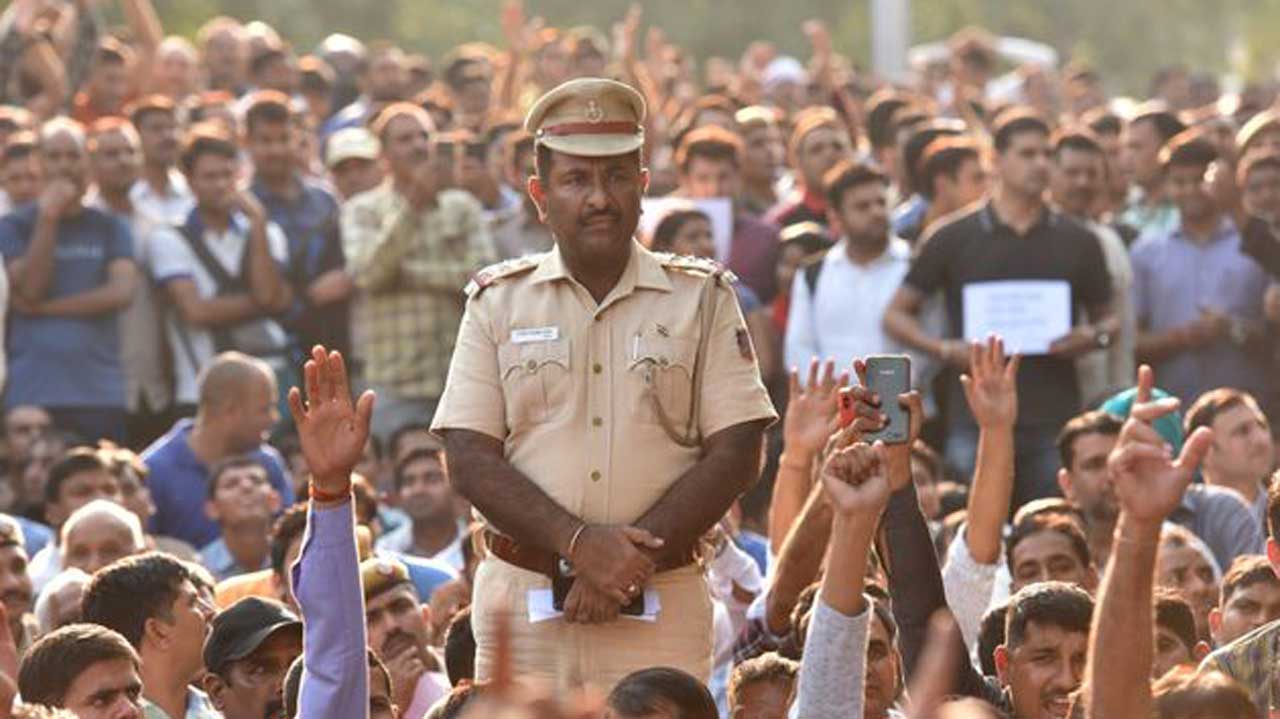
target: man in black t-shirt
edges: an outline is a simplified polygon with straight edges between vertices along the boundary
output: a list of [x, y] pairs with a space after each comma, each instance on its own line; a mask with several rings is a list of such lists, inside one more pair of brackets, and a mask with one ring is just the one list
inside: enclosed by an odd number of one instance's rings
[[[957, 372], [967, 370], [969, 351], [963, 339], [965, 287], [980, 283], [1008, 280], [1062, 281], [1069, 284], [1071, 307], [1084, 306], [1090, 319], [1051, 344], [1048, 352], [1025, 358], [1018, 378], [1019, 410], [1016, 428], [1016, 481], [1013, 502], [1015, 507], [1035, 498], [1058, 494], [1055, 478], [1058, 462], [1053, 439], [1064, 422], [1079, 411], [1081, 401], [1073, 359], [1111, 344], [1119, 327], [1111, 306], [1112, 290], [1107, 268], [1097, 238], [1080, 224], [1047, 208], [1042, 198], [1049, 179], [1051, 153], [1048, 125], [1030, 113], [1014, 110], [997, 125], [994, 137], [998, 182], [991, 199], [924, 238], [919, 254], [885, 314], [886, 332], [913, 349], [929, 353], [955, 369], [947, 379], [947, 459], [966, 476], [972, 473], [976, 457], [978, 432], [961, 390]], [[917, 319], [925, 300], [936, 292], [943, 292], [949, 317], [946, 337], [930, 337]]]

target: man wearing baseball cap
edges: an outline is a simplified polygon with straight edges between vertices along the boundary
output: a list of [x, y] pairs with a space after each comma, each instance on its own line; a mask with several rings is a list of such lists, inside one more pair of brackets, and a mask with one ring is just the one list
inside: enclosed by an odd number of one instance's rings
[[776, 416], [760, 378], [747, 329], [725, 271], [712, 261], [651, 253], [633, 239], [649, 174], [643, 165], [645, 102], [635, 89], [610, 79], [582, 78], [564, 83], [537, 100], [525, 122], [535, 141], [535, 169], [527, 190], [557, 244], [550, 252], [508, 261], [482, 270], [472, 281], [446, 385], [431, 429], [445, 437], [447, 461], [455, 487], [485, 518], [487, 555], [475, 574], [472, 621], [477, 645], [476, 680], [493, 678], [501, 614], [510, 617], [513, 672], [567, 686], [590, 682], [607, 688], [634, 670], [655, 665], [675, 666], [706, 681], [711, 654], [711, 601], [694, 552], [700, 538], [758, 476], [762, 431]]
[[285, 719], [281, 691], [284, 678], [291, 664], [302, 652], [302, 622], [281, 603], [256, 597], [246, 597], [217, 615], [213, 621], [211, 631], [205, 643], [203, 655], [207, 672], [204, 684], [210, 698], [226, 719]]
[[365, 127], [353, 127], [340, 130], [328, 138], [325, 162], [340, 198], [344, 201], [360, 193], [376, 188], [384, 179], [383, 167], [379, 162], [381, 147], [377, 138]]

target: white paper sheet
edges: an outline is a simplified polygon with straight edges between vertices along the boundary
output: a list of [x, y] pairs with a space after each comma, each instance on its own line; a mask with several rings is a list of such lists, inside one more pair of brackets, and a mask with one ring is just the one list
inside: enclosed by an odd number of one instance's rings
[[969, 341], [984, 340], [993, 333], [1002, 337], [1008, 350], [1026, 355], [1046, 354], [1053, 341], [1062, 337], [1070, 332], [1072, 302], [1070, 284], [1064, 280], [1012, 280], [970, 283], [963, 288], [963, 337]]
[[667, 196], [663, 197], [643, 197], [642, 202], [642, 214], [639, 222], [638, 233], [646, 246], [658, 224], [667, 214], [676, 209], [685, 209], [696, 207], [708, 215], [711, 221], [713, 239], [716, 249], [716, 261], [723, 263], [727, 262], [733, 233], [732, 202], [729, 198], [719, 198], [695, 200]]
[[[564, 612], [554, 609], [552, 589], [535, 589], [529, 591], [527, 597], [528, 614], [530, 623], [537, 623], [561, 618]], [[621, 618], [647, 622], [655, 622], [661, 610], [658, 591], [647, 587], [644, 591], [644, 612], [641, 616], [621, 615]]]

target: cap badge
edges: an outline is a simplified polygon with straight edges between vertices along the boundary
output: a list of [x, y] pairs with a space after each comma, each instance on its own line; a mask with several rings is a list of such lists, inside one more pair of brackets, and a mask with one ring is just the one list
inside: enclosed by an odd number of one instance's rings
[[596, 99], [591, 99], [587, 100], [586, 115], [587, 120], [593, 124], [602, 122], [605, 117], [604, 110]]

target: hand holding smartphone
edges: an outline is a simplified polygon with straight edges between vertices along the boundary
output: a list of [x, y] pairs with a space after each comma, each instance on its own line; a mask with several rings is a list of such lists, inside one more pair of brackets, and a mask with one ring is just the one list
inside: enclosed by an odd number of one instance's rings
[[[881, 403], [880, 410], [888, 420], [885, 427], [879, 431], [867, 433], [862, 439], [870, 444], [878, 440], [888, 444], [904, 444], [909, 440], [910, 428], [910, 418], [908, 410], [898, 401], [898, 397], [911, 391], [910, 358], [904, 355], [874, 355], [866, 359], [865, 387], [880, 398]], [[847, 427], [856, 417], [855, 399], [852, 393], [842, 390], [839, 395], [838, 422], [840, 427]]]

